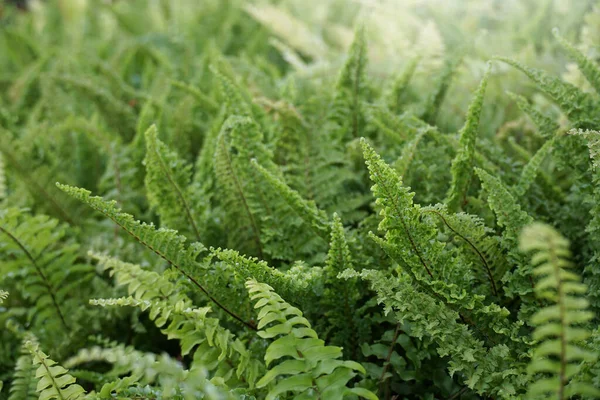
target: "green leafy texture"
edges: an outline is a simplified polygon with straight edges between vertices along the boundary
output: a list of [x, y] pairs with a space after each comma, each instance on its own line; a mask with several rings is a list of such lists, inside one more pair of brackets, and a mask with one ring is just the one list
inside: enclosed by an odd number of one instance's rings
[[196, 276], [201, 270], [200, 264], [196, 260], [199, 254], [205, 250], [204, 246], [198, 242], [185, 246], [185, 237], [178, 235], [176, 231], [162, 228], [158, 229], [151, 225], [137, 221], [130, 215], [122, 212], [116, 206], [116, 201], [106, 201], [97, 196], [91, 196], [91, 192], [83, 189], [57, 183], [58, 187], [66, 193], [88, 205], [95, 210], [100, 212], [123, 229], [140, 243], [170, 264], [191, 282], [195, 287], [199, 289], [216, 305], [242, 324], [249, 325], [232, 312], [226, 308], [197, 280]]
[[366, 77], [367, 55], [367, 47], [365, 29], [363, 25], [359, 25], [356, 30], [354, 39], [348, 53], [346, 61], [339, 74], [336, 85], [333, 103], [333, 109], [329, 119], [338, 125], [336, 136], [341, 139], [356, 138], [364, 134], [365, 118], [363, 107], [363, 102], [368, 91]]
[[269, 386], [269, 391], [265, 399], [273, 400], [289, 391], [295, 393], [297, 398], [342, 399], [348, 397], [358, 396], [369, 399], [377, 399], [377, 396], [368, 390], [360, 387], [348, 388], [347, 383], [356, 376], [356, 372], [365, 373], [364, 368], [356, 362], [338, 360], [342, 355], [342, 348], [324, 345], [300, 310], [288, 304], [267, 285], [253, 280], [247, 280], [246, 285], [252, 300], [256, 301], [255, 308], [259, 309], [258, 320], [259, 336], [266, 339], [275, 339], [266, 350], [265, 361], [267, 367], [274, 361], [283, 360], [269, 370], [257, 383], [257, 388]]
[[395, 113], [400, 113], [402, 110], [403, 102], [403, 98], [405, 95], [410, 82], [416, 70], [421, 59], [418, 55], [409, 61], [402, 72], [393, 82], [386, 97], [386, 102], [390, 110]]
[[37, 379], [36, 381], [36, 368], [33, 362], [33, 357], [26, 346], [26, 342], [29, 341], [35, 342], [35, 338], [30, 335], [23, 344], [21, 348], [21, 355], [17, 360], [12, 383], [10, 387], [8, 400], [33, 400], [38, 399], [38, 395], [36, 392]]
[[508, 58], [500, 57], [499, 60], [508, 64], [520, 70], [532, 80], [549, 97], [556, 102], [572, 123], [578, 128], [592, 128], [598, 125], [600, 121], [596, 115], [595, 111], [598, 106], [598, 102], [589, 94], [572, 85], [557, 78], [549, 76], [543, 71], [528, 67], [520, 63]]
[[343, 348], [345, 357], [357, 359], [356, 353], [359, 343], [359, 338], [364, 335], [361, 328], [361, 319], [358, 310], [358, 303], [361, 297], [358, 284], [354, 279], [342, 280], [337, 276], [347, 269], [355, 269], [354, 264], [342, 222], [338, 215], [334, 213], [330, 244], [325, 267], [323, 271], [323, 282], [324, 290], [321, 301], [325, 314], [330, 331], [327, 337], [328, 342]]
[[546, 141], [542, 146], [529, 160], [523, 168], [517, 184], [514, 189], [516, 195], [520, 197], [524, 195], [532, 185], [540, 171], [540, 168], [545, 159], [551, 154], [554, 149], [555, 140], [553, 138]]
[[0, 154], [0, 202], [5, 199], [7, 194], [6, 177], [6, 171], [4, 161], [4, 159], [1, 152]]
[[77, 287], [85, 283], [93, 272], [91, 266], [81, 263], [78, 259], [79, 246], [68, 239], [66, 226], [51, 218], [43, 215], [32, 216], [17, 209], [11, 208], [0, 210], [0, 259], [3, 265], [0, 281], [6, 281], [13, 275], [18, 276], [19, 283], [13, 292], [17, 291], [31, 304], [35, 304], [35, 315], [31, 315], [33, 326], [37, 329], [53, 329], [66, 333], [75, 330], [68, 311], [76, 300]]
[[467, 192], [470, 184], [473, 173], [474, 156], [476, 147], [476, 140], [478, 135], [481, 113], [483, 104], [483, 100], [491, 68], [489, 64], [478, 88], [475, 93], [468, 110], [465, 124], [459, 133], [460, 136], [457, 153], [452, 162], [451, 170], [452, 176], [451, 184], [446, 202], [450, 211], [455, 212], [462, 208], [466, 201]]
[[52, 399], [69, 400], [84, 398], [85, 394], [85, 390], [79, 385], [75, 383], [75, 378], [69, 374], [67, 370], [49, 358], [46, 354], [41, 351], [36, 343], [29, 341], [25, 346], [30, 352], [33, 358], [33, 365], [38, 366], [34, 377], [38, 380], [36, 392], [39, 392], [39, 399], [42, 400]]
[[248, 254], [263, 257], [263, 245], [261, 238], [259, 221], [255, 215], [254, 205], [250, 203], [253, 199], [249, 197], [247, 185], [252, 183], [242, 181], [240, 167], [236, 164], [231, 152], [231, 135], [234, 130], [241, 130], [251, 124], [250, 120], [237, 117], [230, 117], [223, 125], [218, 137], [214, 157], [214, 169], [218, 185], [223, 194], [221, 199], [223, 206], [227, 213], [227, 223], [230, 234], [228, 238], [228, 247], [243, 251]]
[[531, 374], [543, 374], [543, 378], [536, 377], [534, 382], [528, 387], [528, 397], [533, 398], [552, 398], [562, 400], [578, 395], [600, 397], [600, 390], [583, 382], [569, 383], [572, 377], [578, 373], [580, 362], [596, 359], [599, 355], [581, 348], [580, 343], [589, 337], [591, 333], [584, 327], [594, 316], [587, 309], [589, 302], [581, 296], [588, 291], [578, 275], [570, 270], [574, 266], [570, 260], [569, 242], [550, 226], [539, 223], [525, 227], [520, 240], [520, 249], [525, 252], [533, 252], [532, 261], [534, 272], [538, 279], [535, 291], [537, 296], [551, 304], [540, 309], [532, 316], [532, 322], [536, 327], [532, 337], [539, 343], [534, 350], [532, 359], [528, 369]]
[[[520, 342], [518, 335], [519, 325], [506, 320], [508, 310], [495, 304], [488, 305], [484, 302], [486, 296], [465, 291], [465, 288], [472, 286], [475, 276], [466, 258], [472, 256], [471, 250], [468, 256], [461, 252], [449, 250], [444, 242], [438, 240], [439, 231], [433, 218], [421, 218], [424, 213], [420, 206], [412, 203], [413, 194], [404, 187], [396, 174], [365, 141], [363, 141], [364, 157], [372, 180], [375, 184], [372, 188], [382, 219], [378, 228], [385, 232], [385, 239], [370, 235], [414, 282], [425, 293], [440, 301], [451, 310], [458, 313], [463, 321], [487, 342], [491, 344], [501, 341]], [[491, 271], [485, 271], [491, 277]]]
[[417, 338], [431, 337], [437, 345], [437, 353], [442, 357], [450, 357], [448, 368], [451, 375], [459, 374], [465, 377], [464, 384], [479, 393], [487, 393], [501, 397], [510, 398], [518, 393], [522, 393], [528, 382], [523, 363], [510, 354], [510, 348], [502, 343], [489, 348], [471, 332], [466, 324], [461, 323], [459, 314], [444, 305], [434, 297], [417, 289], [408, 273], [397, 276], [386, 276], [385, 272], [366, 269], [360, 272], [347, 271], [341, 276], [345, 278], [359, 277], [370, 282], [370, 288], [377, 293], [377, 300], [385, 305], [385, 312], [393, 314], [399, 323], [410, 323], [410, 335]]
[[600, 262], [600, 246], [598, 240], [600, 236], [600, 132], [596, 131], [571, 130], [568, 134], [576, 136], [580, 136], [584, 138], [589, 150], [589, 166], [592, 176], [593, 191], [592, 194], [592, 206], [589, 212], [591, 217], [585, 229], [589, 236], [588, 240], [591, 254], [588, 264], [584, 268], [584, 277], [586, 285], [590, 288], [589, 293], [590, 301], [597, 310], [600, 305], [600, 271], [597, 269]]
[[0, 304], [1, 304], [8, 298], [9, 294], [9, 292], [2, 290], [0, 290]]
[[201, 241], [199, 229], [190, 204], [189, 184], [191, 179], [191, 167], [181, 160], [176, 153], [169, 150], [165, 144], [158, 139], [156, 126], [152, 125], [145, 133], [145, 139], [147, 151], [144, 161], [146, 168], [145, 183], [147, 195], [150, 206], [156, 210], [161, 219], [163, 225], [177, 230], [185, 235], [192, 235], [197, 241]]
[[402, 179], [406, 178], [411, 164], [415, 158], [419, 144], [429, 131], [424, 129], [419, 129], [413, 139], [408, 142], [403, 146], [401, 154], [398, 159], [394, 163], [394, 167]]
[[275, 193], [275, 195], [283, 199], [296, 214], [321, 238], [326, 238], [329, 234], [329, 222], [324, 212], [318, 209], [313, 201], [308, 201], [302, 198], [297, 191], [293, 190], [285, 183], [271, 173], [257, 162], [256, 159], [252, 159], [252, 165], [260, 174], [264, 180], [271, 188]]
[[555, 28], [552, 31], [555, 37], [561, 45], [568, 53], [571, 58], [576, 62], [580, 70], [596, 92], [600, 94], [600, 69], [596, 63], [591, 59], [587, 57], [579, 50], [560, 35], [559, 30]]
[[501, 243], [507, 253], [507, 259], [512, 268], [501, 278], [505, 284], [503, 289], [505, 294], [510, 297], [519, 297], [521, 302], [520, 318], [526, 318], [534, 311], [537, 304], [533, 295], [534, 285], [531, 268], [525, 261], [522, 254], [518, 252], [519, 235], [523, 228], [533, 222], [533, 218], [524, 212], [514, 197], [500, 180], [482, 169], [476, 168], [475, 170], [487, 195], [488, 206], [496, 214], [496, 223], [503, 229]]
[[555, 120], [545, 115], [533, 107], [524, 97], [507, 91], [507, 94], [512, 100], [516, 102], [520, 110], [529, 116], [529, 117], [537, 127], [540, 133], [543, 137], [550, 138], [556, 133], [560, 126]]
[[[182, 355], [194, 353], [194, 363], [210, 371], [215, 375], [232, 384], [253, 387], [261, 367], [260, 363], [253, 359], [243, 343], [228, 330], [221, 326], [219, 319], [206, 316], [212, 310], [208, 307], [197, 308], [181, 288], [155, 272], [145, 271], [138, 266], [100, 255], [95, 255], [104, 269], [110, 271], [119, 286], [127, 286], [129, 296], [115, 299], [95, 299], [90, 301], [91, 304], [105, 307], [110, 306], [133, 306], [149, 312], [149, 316], [169, 339], [179, 340]], [[136, 368], [149, 380], [153, 371], [145, 371], [146, 367]]]
[[461, 56], [455, 55], [448, 57], [441, 71], [436, 84], [430, 95], [427, 98], [423, 107], [423, 111], [420, 116], [422, 120], [430, 124], [435, 124], [436, 119], [442, 104], [450, 87], [452, 80], [461, 61]]

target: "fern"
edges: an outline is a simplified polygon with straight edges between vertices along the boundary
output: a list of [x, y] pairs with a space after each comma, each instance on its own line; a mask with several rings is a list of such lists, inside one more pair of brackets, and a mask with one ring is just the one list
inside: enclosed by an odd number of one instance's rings
[[271, 386], [266, 399], [272, 400], [289, 391], [297, 393], [305, 398], [332, 399], [341, 399], [347, 396], [357, 395], [369, 399], [378, 399], [373, 393], [361, 387], [348, 388], [347, 383], [356, 375], [355, 371], [365, 373], [364, 368], [356, 362], [337, 360], [342, 355], [340, 347], [325, 346], [298, 309], [289, 305], [266, 284], [261, 284], [254, 280], [248, 280], [246, 285], [253, 300], [257, 300], [255, 308], [259, 308], [259, 336], [268, 339], [278, 338], [268, 346], [265, 356], [266, 366], [285, 357], [290, 357], [269, 370], [257, 383], [257, 387]]
[[33, 363], [35, 366], [39, 365], [36, 371], [35, 376], [38, 380], [36, 392], [39, 392], [39, 399], [43, 400], [48, 399], [54, 399], [69, 400], [83, 398], [85, 391], [80, 385], [75, 384], [75, 378], [68, 374], [68, 371], [49, 358], [46, 354], [41, 351], [36, 343], [30, 341], [26, 343], [26, 347], [30, 352], [33, 358]]
[[491, 65], [488, 65], [487, 69], [470, 105], [465, 124], [460, 133], [459, 147], [456, 156], [453, 161], [451, 170], [452, 174], [452, 180], [451, 185], [446, 203], [447, 203], [450, 210], [456, 212], [463, 204], [464, 206], [471, 175], [472, 177], [473, 159], [475, 151], [475, 147], [483, 101], [483, 97], [485, 92], [490, 72]]
[[580, 51], [574, 47], [574, 46], [561, 36], [558, 29], [553, 29], [553, 34], [564, 49], [568, 52], [570, 57], [576, 62], [580, 70], [598, 94], [600, 92], [600, 69], [594, 61], [588, 58]]
[[150, 206], [156, 209], [164, 225], [177, 229], [184, 234], [188, 231], [200, 242], [200, 232], [191, 208], [189, 199], [190, 195], [187, 190], [190, 179], [190, 167], [182, 163], [177, 156], [166, 147], [157, 137], [156, 126], [151, 126], [145, 134], [145, 140], [147, 148], [147, 153], [144, 162], [146, 166], [145, 183], [147, 190]]
[[535, 274], [540, 278], [536, 288], [536, 296], [553, 303], [537, 311], [531, 318], [536, 327], [532, 337], [541, 343], [535, 348], [529, 370], [531, 374], [548, 374], [552, 376], [538, 379], [529, 387], [528, 396], [532, 398], [553, 398], [564, 399], [579, 395], [599, 397], [600, 390], [588, 384], [581, 382], [570, 383], [571, 378], [577, 374], [580, 362], [595, 359], [598, 355], [584, 350], [578, 344], [591, 335], [583, 326], [594, 317], [587, 309], [588, 303], [581, 295], [588, 289], [581, 283], [578, 275], [568, 270], [574, 266], [570, 261], [569, 242], [551, 227], [540, 223], [530, 225], [523, 230], [520, 242], [520, 250], [528, 252], [536, 251], [532, 258]]
[[597, 106], [597, 102], [590, 94], [586, 93], [572, 85], [557, 78], [549, 76], [545, 72], [528, 67], [520, 63], [507, 58], [497, 58], [500, 60], [520, 70], [536, 83], [548, 96], [556, 102], [565, 113], [574, 125], [579, 128], [592, 127], [599, 122], [594, 115], [594, 110]]
[[79, 245], [67, 242], [67, 229], [56, 220], [42, 215], [30, 216], [16, 208], [0, 210], [0, 243], [4, 268], [1, 278], [5, 280], [15, 273], [21, 280], [19, 287], [22, 296], [32, 303], [36, 305], [35, 326], [39, 328], [50, 326], [66, 333], [77, 328], [71, 325], [68, 313], [69, 303], [73, 303], [72, 291], [89, 279], [91, 268], [87, 265], [77, 261]]
[[36, 369], [33, 357], [27, 347], [27, 342], [31, 341], [33, 343], [37, 342], [31, 335], [23, 344], [21, 348], [21, 355], [17, 360], [15, 368], [14, 379], [10, 387], [8, 400], [22, 400], [37, 399], [38, 397], [36, 390]]

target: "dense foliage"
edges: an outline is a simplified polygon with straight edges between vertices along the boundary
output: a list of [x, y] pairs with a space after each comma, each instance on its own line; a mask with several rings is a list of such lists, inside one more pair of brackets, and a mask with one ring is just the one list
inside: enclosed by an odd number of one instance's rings
[[600, 5], [595, 1], [352, 1], [132, 0], [128, 1], [51, 0], [29, 2], [27, 10], [0, 5], [0, 399], [431, 399], [600, 399], [600, 126], [600, 54], [595, 46], [600, 33]]

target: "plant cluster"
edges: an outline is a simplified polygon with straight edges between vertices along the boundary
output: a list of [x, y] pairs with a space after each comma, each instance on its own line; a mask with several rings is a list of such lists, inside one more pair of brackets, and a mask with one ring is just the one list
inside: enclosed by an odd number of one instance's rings
[[[380, 35], [371, 41], [375, 24], [394, 8], [394, 1], [354, 3], [332, 0], [319, 5], [320, 17], [297, 2], [222, 0], [190, 1], [65, 1], [29, 2], [27, 11], [0, 6], [0, 344], [0, 399], [457, 399], [600, 399], [600, 76], [594, 33], [600, 31], [600, 8], [593, 2], [542, 1], [511, 16], [527, 27], [508, 40], [503, 33], [507, 21], [483, 19], [488, 10], [473, 10], [456, 19], [461, 27], [488, 25], [502, 57], [483, 54], [481, 43], [466, 44], [437, 8], [427, 2], [404, 5], [414, 19], [427, 18], [412, 45], [406, 44], [402, 69], [393, 63], [372, 64], [387, 54]], [[548, 20], [560, 20], [562, 30], [548, 31]]]

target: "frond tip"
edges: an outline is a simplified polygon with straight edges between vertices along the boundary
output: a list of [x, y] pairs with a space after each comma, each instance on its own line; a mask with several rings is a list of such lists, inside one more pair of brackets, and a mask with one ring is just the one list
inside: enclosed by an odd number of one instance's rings
[[275, 400], [280, 395], [289, 391], [300, 394], [297, 398], [317, 398], [341, 400], [347, 397], [360, 396], [367, 399], [377, 400], [377, 396], [368, 390], [360, 387], [348, 388], [347, 384], [358, 372], [365, 373], [364, 369], [358, 362], [338, 360], [342, 354], [342, 349], [334, 346], [325, 346], [300, 310], [287, 303], [267, 285], [251, 279], [245, 283], [252, 299], [257, 301], [255, 307], [260, 309], [258, 316], [259, 322], [259, 336], [268, 339], [279, 337], [272, 342], [266, 350], [265, 361], [267, 366], [276, 360], [287, 358], [270, 369], [257, 383], [258, 388], [264, 387], [275, 381], [275, 385], [270, 387], [266, 400]]
[[532, 322], [536, 327], [532, 337], [540, 343], [535, 350], [529, 368], [529, 374], [543, 374], [547, 376], [530, 384], [528, 395], [532, 398], [552, 398], [562, 400], [575, 395], [594, 396], [600, 395], [600, 391], [588, 384], [571, 379], [577, 375], [583, 362], [594, 361], [598, 356], [591, 351], [585, 350], [580, 344], [591, 335], [589, 331], [581, 326], [593, 319], [593, 314], [587, 310], [589, 302], [580, 296], [587, 292], [587, 287], [580, 282], [580, 277], [567, 269], [574, 267], [570, 260], [569, 242], [550, 226], [538, 222], [524, 228], [520, 238], [520, 249], [526, 252], [533, 251], [532, 262], [534, 267], [533, 274], [540, 278], [535, 287], [535, 292], [538, 297], [550, 301], [551, 305], [542, 308], [533, 315]]
[[85, 391], [80, 385], [75, 384], [75, 378], [69, 374], [67, 370], [52, 360], [38, 348], [36, 343], [29, 341], [25, 345], [31, 353], [33, 357], [33, 364], [39, 366], [36, 372], [36, 377], [38, 380], [37, 390], [40, 394], [38, 399], [43, 400], [54, 399], [67, 400], [76, 400], [84, 397]]

